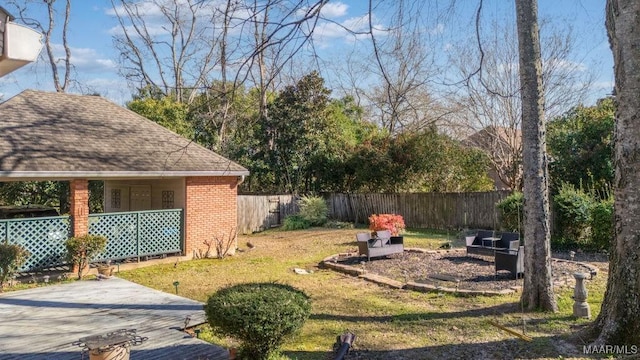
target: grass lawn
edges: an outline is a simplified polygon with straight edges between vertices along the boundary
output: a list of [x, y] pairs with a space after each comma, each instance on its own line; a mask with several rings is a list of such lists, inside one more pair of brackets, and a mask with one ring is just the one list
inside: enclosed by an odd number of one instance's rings
[[[421, 359], [462, 358], [510, 359], [517, 358], [582, 358], [582, 346], [569, 335], [589, 321], [572, 318], [572, 288], [556, 292], [560, 309], [557, 314], [539, 313], [522, 313], [519, 304], [519, 294], [499, 297], [464, 297], [431, 293], [427, 294], [386, 288], [346, 275], [317, 267], [319, 262], [329, 255], [356, 249], [355, 233], [362, 230], [336, 230], [318, 229], [285, 232], [277, 230], [239, 237], [238, 245], [241, 251], [222, 260], [214, 259], [194, 260], [177, 264], [158, 265], [119, 273], [118, 276], [152, 288], [174, 293], [173, 281], [179, 281], [179, 295], [204, 302], [210, 294], [225, 286], [245, 282], [272, 281], [289, 284], [306, 292], [313, 300], [312, 316], [299, 334], [283, 345], [284, 354], [291, 359], [329, 359], [336, 336], [346, 331], [352, 331], [357, 337], [349, 359]], [[438, 248], [456, 234], [410, 231], [405, 234], [405, 247]], [[601, 273], [593, 280], [587, 282], [592, 315], [595, 319], [599, 311], [606, 282], [607, 273]], [[523, 329], [534, 341], [526, 342], [488, 323], [490, 319], [522, 333]], [[233, 340], [216, 338], [209, 333], [205, 336], [211, 341], [223, 346], [230, 346]], [[296, 267], [314, 271], [309, 275], [296, 275], [292, 269]], [[247, 241], [254, 245], [253, 249], [248, 248]]]

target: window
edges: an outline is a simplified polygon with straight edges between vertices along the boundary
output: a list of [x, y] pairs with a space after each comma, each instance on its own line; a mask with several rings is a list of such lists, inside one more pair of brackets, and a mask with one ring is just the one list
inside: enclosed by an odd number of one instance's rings
[[174, 191], [170, 190], [166, 190], [168, 191], [162, 191], [162, 208], [165, 209], [170, 209], [174, 208]]
[[121, 206], [121, 189], [112, 189], [111, 192], [111, 207], [115, 209], [119, 209]]

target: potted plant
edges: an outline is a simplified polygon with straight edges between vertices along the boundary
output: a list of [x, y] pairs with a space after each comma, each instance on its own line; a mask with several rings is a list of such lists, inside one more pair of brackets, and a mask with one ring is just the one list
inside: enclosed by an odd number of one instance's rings
[[105, 277], [109, 277], [112, 276], [114, 268], [115, 267], [111, 266], [110, 261], [105, 262], [107, 263], [102, 263], [96, 264], [96, 267], [99, 274]]
[[83, 273], [85, 269], [93, 258], [105, 249], [107, 240], [104, 236], [86, 234], [81, 236], [68, 238], [65, 244], [67, 251], [67, 260], [74, 265], [74, 269], [77, 269], [78, 279], [82, 279]]

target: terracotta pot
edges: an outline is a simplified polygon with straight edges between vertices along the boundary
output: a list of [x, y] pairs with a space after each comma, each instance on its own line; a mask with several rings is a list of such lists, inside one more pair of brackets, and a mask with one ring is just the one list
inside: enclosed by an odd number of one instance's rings
[[109, 277], [112, 276], [112, 275], [114, 268], [113, 266], [103, 265], [98, 265], [97, 268], [98, 273], [101, 275]]
[[122, 346], [117, 346], [106, 351], [98, 349], [91, 350], [89, 353], [89, 360], [130, 360], [130, 348], [127, 344]]

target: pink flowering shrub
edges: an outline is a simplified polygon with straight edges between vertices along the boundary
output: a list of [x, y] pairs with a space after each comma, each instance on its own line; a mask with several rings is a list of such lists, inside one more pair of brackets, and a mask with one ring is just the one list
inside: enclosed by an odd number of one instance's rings
[[394, 214], [374, 214], [369, 217], [369, 229], [373, 231], [388, 230], [391, 232], [392, 236], [398, 236], [405, 228], [405, 224], [402, 216]]

